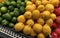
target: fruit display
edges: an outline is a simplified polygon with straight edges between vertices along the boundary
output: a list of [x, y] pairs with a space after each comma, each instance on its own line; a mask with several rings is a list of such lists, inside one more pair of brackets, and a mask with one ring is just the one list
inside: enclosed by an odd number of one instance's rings
[[1, 4], [0, 2], [0, 23], [2, 26], [6, 26], [14, 29], [14, 31], [18, 33], [22, 32], [23, 34], [27, 36], [31, 36], [35, 38], [49, 38], [47, 36], [51, 37], [50, 36], [52, 37], [50, 38], [60, 38], [60, 3], [59, 5], [60, 1], [58, 0], [0, 0]]

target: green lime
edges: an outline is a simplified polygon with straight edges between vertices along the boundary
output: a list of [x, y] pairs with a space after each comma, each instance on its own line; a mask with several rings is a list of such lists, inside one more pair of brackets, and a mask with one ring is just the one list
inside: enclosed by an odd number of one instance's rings
[[26, 7], [22, 6], [20, 8], [20, 14], [23, 14], [25, 12], [25, 8]]
[[20, 4], [17, 4], [17, 8], [20, 8]]
[[15, 8], [14, 11], [19, 11], [19, 9], [17, 8]]
[[21, 6], [25, 6], [25, 2], [21, 2]]
[[7, 12], [7, 8], [5, 7], [1, 7], [1, 11], [2, 13], [6, 13]]
[[14, 11], [14, 16], [17, 16], [15, 17], [19, 16], [19, 12], [18, 11]]
[[16, 2], [15, 1], [11, 1], [11, 5], [16, 6]]
[[9, 23], [9, 27], [14, 27], [14, 23]]
[[4, 14], [2, 16], [4, 19], [11, 20], [11, 15], [8, 13]]
[[10, 15], [13, 16], [14, 16], [14, 12], [10, 12]]
[[6, 20], [2, 20], [1, 24], [4, 25], [8, 25], [8, 21]]
[[17, 19], [16, 17], [13, 17], [12, 20], [13, 23], [16, 23]]
[[21, 4], [21, 1], [19, 0], [17, 0], [17, 4]]
[[14, 6], [10, 6], [7, 8], [11, 11], [15, 10], [14, 9]]

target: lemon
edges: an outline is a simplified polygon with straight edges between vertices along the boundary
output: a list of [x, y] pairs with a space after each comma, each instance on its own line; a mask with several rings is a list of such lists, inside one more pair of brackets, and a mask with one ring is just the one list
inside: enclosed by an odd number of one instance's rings
[[17, 21], [19, 22], [23, 22], [24, 24], [25, 20], [25, 19], [24, 15], [21, 15], [17, 17]]
[[30, 19], [32, 17], [32, 13], [30, 11], [26, 11], [24, 14], [24, 16], [26, 19]]
[[15, 24], [14, 28], [16, 32], [17, 31], [18, 32], [23, 30], [24, 26], [24, 24], [20, 22], [20, 23]]
[[34, 23], [33, 29], [36, 33], [40, 33], [42, 30], [42, 25], [41, 25], [37, 23], [35, 25]]

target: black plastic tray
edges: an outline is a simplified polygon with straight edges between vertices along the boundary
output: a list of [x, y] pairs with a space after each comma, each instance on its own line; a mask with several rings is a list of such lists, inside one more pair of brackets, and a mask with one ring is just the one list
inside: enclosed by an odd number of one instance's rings
[[[0, 25], [0, 38], [37, 38], [37, 37], [25, 36], [22, 32], [16, 33], [18, 32], [15, 32], [13, 28], [11, 28], [4, 26]], [[46, 38], [50, 38], [48, 35]], [[7, 32], [6, 33], [6, 31], [7, 31]], [[10, 32], [10, 33], [9, 34], [9, 32]]]

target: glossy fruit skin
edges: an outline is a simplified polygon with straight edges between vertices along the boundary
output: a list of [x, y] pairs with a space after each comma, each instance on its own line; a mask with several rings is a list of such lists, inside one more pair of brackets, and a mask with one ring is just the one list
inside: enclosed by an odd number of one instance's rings
[[6, 13], [7, 12], [7, 8], [5, 7], [1, 7], [1, 11], [2, 13]]
[[55, 8], [54, 12], [58, 17], [60, 14], [60, 7], [56, 8]]
[[56, 21], [57, 24], [60, 24], [60, 16], [57, 16]]
[[52, 38], [58, 38], [58, 35], [54, 32], [52, 32]]
[[52, 26], [53, 28], [57, 28], [58, 27], [57, 23], [53, 23]]
[[60, 37], [60, 28], [56, 28], [55, 31]]

